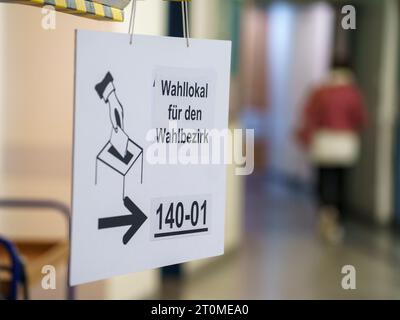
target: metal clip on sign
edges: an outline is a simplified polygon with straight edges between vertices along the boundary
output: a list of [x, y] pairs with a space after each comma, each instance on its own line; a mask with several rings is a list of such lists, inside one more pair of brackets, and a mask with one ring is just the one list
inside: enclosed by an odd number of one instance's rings
[[[172, 1], [181, 2], [182, 12], [182, 17], [183, 35], [185, 39], [186, 37], [186, 44], [188, 48], [189, 46], [189, 40], [190, 36], [189, 25], [189, 11], [188, 6], [189, 6], [188, 2], [192, 1], [190, 0], [163, 0], [166, 1]], [[131, 14], [128, 33], [130, 34], [130, 44], [132, 44], [133, 40], [134, 28], [136, 13], [136, 4], [137, 0], [132, 0]]]

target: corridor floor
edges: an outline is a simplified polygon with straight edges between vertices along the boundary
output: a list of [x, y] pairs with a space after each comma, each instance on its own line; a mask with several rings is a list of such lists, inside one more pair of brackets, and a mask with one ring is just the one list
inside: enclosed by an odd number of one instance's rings
[[[291, 191], [286, 188], [266, 183], [256, 178], [247, 181], [243, 240], [239, 249], [222, 257], [214, 258], [210, 266], [198, 274], [187, 278], [179, 283], [167, 283], [166, 292], [168, 298], [198, 299], [374, 299], [400, 299], [400, 238], [387, 229], [382, 229], [358, 223], [347, 223], [344, 242], [339, 245], [333, 245], [323, 242], [318, 236], [316, 230], [316, 213], [310, 196], [300, 192]], [[341, 270], [344, 265], [353, 265], [356, 270], [356, 290], [344, 290], [341, 286], [342, 276]]]

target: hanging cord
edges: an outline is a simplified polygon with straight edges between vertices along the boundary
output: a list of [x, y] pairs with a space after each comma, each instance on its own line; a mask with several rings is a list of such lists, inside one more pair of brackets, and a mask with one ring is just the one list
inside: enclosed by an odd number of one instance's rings
[[189, 40], [190, 36], [189, 27], [189, 23], [188, 4], [188, 0], [183, 0], [181, 1], [182, 15], [183, 34], [183, 35], [186, 40], [186, 44], [188, 48], [189, 46]]
[[136, 4], [137, 0], [133, 0], [131, 9], [131, 13], [129, 27], [128, 33], [130, 34], [130, 44], [131, 46], [133, 41], [134, 27], [135, 23], [136, 9]]
[[[189, 40], [190, 36], [189, 25], [189, 9], [188, 9], [190, 0], [181, 0], [182, 16], [183, 35], [186, 40], [186, 44], [188, 48], [189, 46]], [[132, 46], [133, 38], [135, 21], [136, 13], [136, 5], [137, 0], [132, 0], [132, 3], [130, 20], [128, 33], [130, 34], [130, 43]]]

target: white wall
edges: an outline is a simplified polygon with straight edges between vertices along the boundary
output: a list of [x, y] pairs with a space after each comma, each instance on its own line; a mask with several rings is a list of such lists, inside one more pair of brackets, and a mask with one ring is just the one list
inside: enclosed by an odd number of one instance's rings
[[312, 177], [307, 158], [304, 152], [297, 144], [294, 138], [295, 130], [299, 123], [301, 111], [310, 89], [325, 77], [329, 69], [331, 48], [333, 44], [334, 13], [326, 3], [319, 2], [308, 5], [297, 6], [283, 3], [278, 3], [270, 7], [268, 17], [269, 30], [268, 45], [268, 57], [269, 79], [270, 107], [266, 119], [268, 130], [267, 134], [270, 140], [269, 160], [271, 168], [281, 174], [289, 175], [307, 181]]
[[376, 158], [376, 203], [375, 207], [376, 217], [379, 222], [385, 224], [390, 222], [394, 211], [393, 207], [394, 203], [393, 196], [394, 191], [393, 186], [394, 169], [393, 164], [395, 128], [397, 117], [397, 94], [398, 61], [399, 31], [399, 5], [397, 0], [386, 0], [384, 4], [384, 10], [382, 40], [382, 47], [381, 68], [379, 78], [379, 105], [377, 117], [377, 139], [376, 143], [377, 147]]
[[190, 2], [189, 6], [190, 10], [191, 33], [191, 37], [200, 38], [213, 38], [217, 37], [219, 29], [219, 16], [220, 18], [219, 3], [221, 1], [209, 0], [203, 0], [199, 1], [194, 1]]
[[284, 3], [278, 3], [271, 6], [268, 11], [268, 18], [267, 22], [268, 26], [267, 61], [267, 71], [269, 74], [268, 79], [272, 79], [268, 83], [269, 102], [270, 104], [266, 114], [266, 130], [269, 143], [268, 160], [270, 168], [279, 172], [286, 171], [288, 166], [285, 163], [285, 151], [283, 147], [289, 137], [289, 132], [290, 128], [287, 120], [289, 103], [291, 68], [291, 62], [292, 56], [295, 18], [296, 12], [294, 6]]
[[312, 174], [307, 155], [304, 151], [294, 139], [294, 131], [298, 127], [304, 105], [309, 96], [310, 90], [324, 81], [329, 71], [331, 62], [331, 53], [333, 48], [334, 36], [334, 13], [331, 7], [327, 3], [318, 2], [309, 6], [301, 7], [297, 10], [296, 19], [294, 26], [291, 71], [291, 75], [289, 87], [290, 93], [288, 100], [288, 111], [286, 115], [288, 123], [288, 141], [284, 144], [285, 148], [285, 154], [283, 160], [290, 175], [296, 176], [301, 179], [307, 181], [311, 179]]

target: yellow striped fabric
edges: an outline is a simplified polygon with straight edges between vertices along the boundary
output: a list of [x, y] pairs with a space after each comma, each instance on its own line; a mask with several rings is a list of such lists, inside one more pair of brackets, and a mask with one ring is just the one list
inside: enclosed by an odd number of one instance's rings
[[56, 7], [57, 6], [61, 8], [67, 8], [67, 4], [66, 0], [55, 0]]
[[94, 2], [93, 3], [96, 16], [97, 15], [103, 17], [105, 16], [104, 10], [102, 5], [98, 3]]
[[123, 21], [123, 11], [120, 10], [115, 8], [111, 8], [112, 16], [116, 18], [115, 19], [119, 21]]
[[122, 9], [107, 6], [99, 3], [93, 2], [89, 0], [12, 0], [9, 2], [38, 6], [50, 5], [54, 6], [56, 10], [59, 10], [67, 13], [74, 14], [82, 16], [89, 18], [98, 19], [104, 19], [122, 22], [124, 19], [124, 13]]
[[83, 0], [75, 0], [76, 4], [76, 9], [81, 12], [86, 12], [86, 10], [85, 1]]

